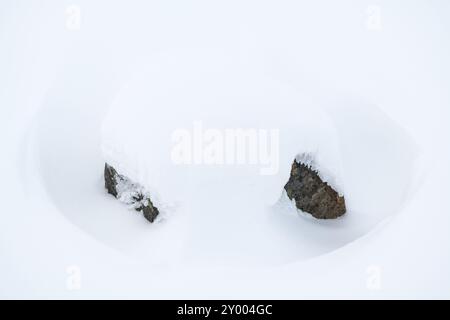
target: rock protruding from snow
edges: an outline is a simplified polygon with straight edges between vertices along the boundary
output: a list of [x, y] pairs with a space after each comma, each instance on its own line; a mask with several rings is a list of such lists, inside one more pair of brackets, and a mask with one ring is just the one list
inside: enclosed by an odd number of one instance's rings
[[285, 185], [285, 189], [289, 198], [295, 201], [296, 207], [301, 210], [310, 214], [317, 219], [335, 219], [345, 214], [346, 210], [345, 200], [343, 196], [341, 196], [329, 185], [321, 179], [318, 172], [311, 167], [308, 163], [298, 162], [296, 158], [292, 166], [289, 182]]
[[128, 178], [117, 173], [115, 169], [107, 164], [105, 164], [104, 174], [105, 180], [105, 187], [110, 194], [139, 212], [142, 211], [144, 216], [149, 222], [154, 222], [160, 211], [155, 207], [154, 207], [149, 195], [143, 187], [138, 184], [133, 182]]

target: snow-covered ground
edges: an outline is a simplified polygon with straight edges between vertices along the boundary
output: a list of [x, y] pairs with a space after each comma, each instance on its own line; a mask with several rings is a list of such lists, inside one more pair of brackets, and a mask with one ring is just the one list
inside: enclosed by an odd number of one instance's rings
[[[450, 207], [449, 194], [450, 48], [450, 5], [445, 1], [314, 1], [227, 1], [222, 3], [207, 1], [47, 1], [36, 3], [29, 1], [3, 1], [0, 6], [0, 110], [2, 169], [0, 227], [0, 297], [127, 298], [450, 298]], [[276, 166], [238, 165], [175, 164], [172, 157], [174, 132], [194, 132], [199, 122], [203, 128], [224, 132], [228, 128], [253, 128], [259, 130], [279, 130], [279, 149]], [[299, 213], [282, 192], [294, 157], [300, 152], [313, 152], [324, 176], [346, 196], [348, 213], [335, 221], [319, 221]], [[165, 219], [153, 224], [105, 193], [102, 174], [105, 160], [150, 190]], [[261, 174], [268, 166], [277, 171]]]

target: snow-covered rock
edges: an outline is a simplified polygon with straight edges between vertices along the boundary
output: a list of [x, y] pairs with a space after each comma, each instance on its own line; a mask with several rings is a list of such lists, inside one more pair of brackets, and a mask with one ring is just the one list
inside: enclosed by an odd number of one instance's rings
[[143, 187], [138, 184], [133, 182], [128, 178], [117, 173], [115, 169], [107, 164], [105, 164], [104, 174], [105, 182], [105, 187], [109, 193], [125, 204], [138, 211], [142, 211], [144, 216], [149, 221], [153, 223], [159, 214], [158, 208], [154, 207], [149, 194]]
[[346, 213], [345, 198], [339, 195], [336, 191], [320, 178], [320, 174], [313, 165], [313, 159], [307, 155], [300, 156], [310, 161], [303, 161], [305, 162], [294, 160], [292, 166], [290, 179], [285, 187], [288, 197], [295, 202], [297, 208], [305, 212], [309, 213], [316, 218], [321, 219], [335, 219]]

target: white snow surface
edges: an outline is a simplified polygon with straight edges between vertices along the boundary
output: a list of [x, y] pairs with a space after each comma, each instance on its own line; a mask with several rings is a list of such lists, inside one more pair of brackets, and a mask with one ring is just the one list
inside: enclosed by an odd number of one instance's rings
[[[315, 165], [325, 180], [341, 192], [342, 188], [337, 182], [340, 172], [340, 156], [337, 149], [336, 133], [330, 118], [309, 96], [278, 79], [267, 75], [249, 59], [240, 59], [231, 52], [200, 49], [179, 49], [173, 52], [163, 52], [148, 58], [149, 66], [141, 65], [131, 81], [120, 90], [103, 123], [102, 146], [105, 161], [118, 168], [119, 172], [144, 185], [153, 194], [157, 204], [199, 202], [215, 194], [215, 185], [229, 183], [229, 193], [245, 195], [234, 204], [226, 193], [221, 196], [234, 207], [241, 207], [243, 202], [259, 202], [271, 206], [278, 200], [289, 177], [291, 165], [297, 155], [315, 151]], [[192, 135], [197, 122], [204, 131], [212, 129], [222, 133], [228, 130], [279, 130], [279, 136], [273, 147], [273, 173], [262, 175], [261, 168], [269, 164], [251, 165], [248, 160], [241, 164], [221, 164], [189, 163], [185, 165], [176, 163], [171, 158], [175, 143], [173, 136], [177, 130], [187, 130]], [[265, 142], [270, 150], [272, 140]], [[205, 190], [200, 189], [202, 185], [206, 186]]]
[[[64, 1], [48, 0], [41, 2], [7, 0], [0, 3], [0, 136], [2, 173], [0, 223], [0, 298], [410, 298], [450, 298], [450, 209], [449, 192], [450, 81], [449, 4], [445, 1], [315, 1], [150, 1], [73, 1], [81, 13], [80, 28], [74, 28], [73, 12]], [[279, 129], [280, 153], [279, 172], [274, 175], [261, 175], [258, 165], [226, 166], [174, 165], [170, 158], [174, 129], [192, 129], [199, 120], [205, 129], [245, 128]], [[346, 196], [348, 213], [335, 221], [319, 221], [297, 211], [283, 191], [294, 157], [310, 153], [324, 178]], [[154, 225], [106, 193], [102, 173], [105, 160], [148, 191], [168, 218]], [[373, 13], [381, 12], [381, 25], [375, 27]]]

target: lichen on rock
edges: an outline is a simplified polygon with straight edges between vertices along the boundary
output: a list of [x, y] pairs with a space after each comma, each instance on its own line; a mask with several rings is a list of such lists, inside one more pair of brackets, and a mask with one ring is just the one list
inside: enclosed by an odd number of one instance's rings
[[301, 162], [296, 159], [292, 165], [291, 172], [289, 180], [285, 186], [285, 189], [289, 199], [294, 200], [297, 208], [312, 215], [314, 217], [318, 219], [334, 219], [344, 215], [346, 211], [345, 198], [342, 196], [328, 184], [320, 178], [318, 171], [313, 168], [310, 164]]
[[118, 173], [112, 166], [105, 164], [104, 174], [105, 182], [105, 187], [109, 193], [115, 197], [120, 201], [126, 204], [137, 211], [141, 212], [142, 210], [144, 216], [148, 221], [153, 222], [159, 214], [159, 210], [153, 204], [147, 191], [140, 185], [132, 181], [128, 178]]

